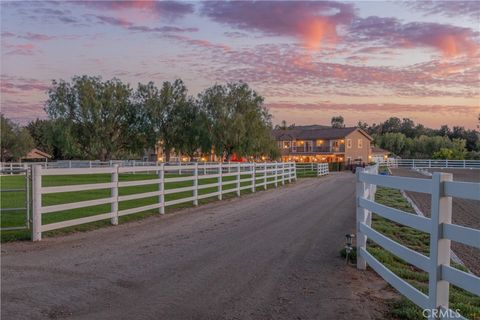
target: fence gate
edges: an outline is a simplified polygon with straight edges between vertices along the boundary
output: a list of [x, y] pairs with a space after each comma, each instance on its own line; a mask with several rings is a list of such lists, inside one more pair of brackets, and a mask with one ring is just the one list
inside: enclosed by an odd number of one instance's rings
[[0, 227], [0, 231], [30, 229], [30, 198], [30, 186], [31, 180], [29, 168], [17, 168], [13, 175], [12, 173], [2, 176], [0, 187], [0, 203], [1, 201], [0, 216], [1, 222]]

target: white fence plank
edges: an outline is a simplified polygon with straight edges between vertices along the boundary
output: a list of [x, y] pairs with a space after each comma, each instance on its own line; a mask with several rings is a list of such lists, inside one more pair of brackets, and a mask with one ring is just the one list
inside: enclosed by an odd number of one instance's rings
[[81, 208], [86, 207], [112, 203], [112, 202], [116, 201], [116, 197], [107, 197], [109, 198], [104, 198], [92, 200], [80, 201], [80, 202], [61, 204], [57, 205], [43, 206], [40, 211], [43, 214], [61, 211], [63, 211]]
[[432, 183], [430, 179], [409, 178], [405, 177], [391, 176], [383, 176], [374, 174], [364, 173], [362, 172], [360, 175], [360, 181], [370, 184], [378, 185], [386, 187], [408, 191], [411, 191], [423, 193], [431, 193], [432, 187]]
[[107, 189], [111, 189], [115, 184], [112, 182], [108, 183], [101, 183], [87, 184], [71, 185], [63, 186], [43, 187], [42, 190], [42, 194], [60, 193], [65, 192], [70, 192], [85, 191], [90, 190]]
[[480, 200], [480, 184], [478, 183], [467, 182], [453, 181], [445, 181], [444, 184], [444, 194], [447, 196], [473, 200]]
[[363, 248], [361, 248], [359, 255], [364, 259], [365, 259], [369, 266], [370, 266], [386, 281], [390, 284], [401, 293], [420, 307], [420, 308], [425, 309], [429, 308], [429, 298], [424, 294], [396, 275], [382, 264]]
[[441, 268], [442, 278], [449, 282], [474, 294], [480, 296], [480, 278], [473, 274], [467, 273], [462, 271], [446, 265], [442, 265]]
[[371, 228], [364, 223], [360, 223], [360, 231], [364, 234], [370, 239], [388, 251], [392, 253], [398, 257], [415, 266], [427, 272], [430, 267], [430, 259], [427, 257], [392, 240]]
[[442, 224], [443, 232], [443, 237], [447, 238], [454, 241], [458, 242], [475, 247], [480, 248], [480, 230], [454, 224]]

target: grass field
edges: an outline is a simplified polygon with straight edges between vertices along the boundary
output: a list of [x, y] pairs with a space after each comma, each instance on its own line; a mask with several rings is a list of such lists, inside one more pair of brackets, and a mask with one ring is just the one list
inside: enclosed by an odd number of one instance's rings
[[[394, 240], [410, 248], [427, 256], [429, 255], [429, 234], [425, 233], [394, 223], [375, 214], [372, 215], [372, 225], [374, 229]], [[398, 258], [369, 240], [367, 247], [369, 252], [373, 254], [376, 258], [393, 272], [424, 293], [428, 293], [428, 274]], [[480, 297], [474, 295], [464, 290], [451, 285], [450, 288], [450, 308], [454, 310], [458, 309], [463, 316], [469, 319], [480, 319]], [[416, 214], [408, 202], [404, 199], [399, 190], [378, 187], [376, 195], [376, 202], [414, 214]], [[404, 319], [425, 319], [422, 315], [422, 310], [406, 298], [402, 298], [401, 300], [394, 303], [392, 307], [391, 316], [395, 318]], [[451, 265], [466, 272], [464, 267], [453, 262]]]
[[[76, 192], [67, 192], [42, 195], [42, 205], [47, 206], [110, 197], [110, 189], [102, 189]], [[110, 212], [110, 204], [104, 204], [95, 206], [45, 214], [42, 215], [42, 224], [47, 224]], [[102, 183], [110, 182], [110, 174], [91, 174], [89, 175], [52, 176], [44, 176], [42, 180], [43, 187], [83, 184]], [[2, 228], [25, 225], [26, 211], [2, 212], [0, 219]], [[25, 202], [25, 192], [9, 192], [0, 194], [1, 208], [23, 207]], [[110, 225], [109, 219], [47, 232], [43, 236], [49, 236], [77, 231], [85, 231]], [[19, 175], [0, 176], [1, 189], [24, 188], [25, 178]], [[158, 196], [153, 197], [119, 202], [119, 210], [134, 208], [158, 203]], [[119, 196], [156, 191], [160, 188], [157, 183], [150, 185], [123, 187], [119, 188]], [[2, 231], [0, 241], [27, 240], [31, 239], [30, 230], [16, 230], [14, 231]], [[158, 175], [145, 173], [129, 174], [119, 174], [119, 181], [127, 181], [157, 179]], [[143, 218], [151, 215], [158, 214], [158, 209], [156, 209], [119, 217], [119, 223]], [[165, 195], [165, 201], [169, 201], [193, 196], [193, 191], [188, 191]], [[192, 186], [194, 181], [165, 183], [165, 189], [171, 189]], [[193, 206], [191, 202], [166, 207], [166, 213], [176, 209]], [[198, 190], [199, 195], [217, 192], [217, 187], [213, 187]], [[199, 185], [217, 183], [217, 178], [201, 179], [200, 175]], [[199, 200], [199, 204], [204, 204], [216, 200], [218, 196], [211, 197]], [[237, 186], [234, 183], [222, 186], [223, 190], [233, 189]], [[222, 177], [223, 182], [234, 181], [236, 176]], [[234, 192], [222, 195], [224, 199], [236, 196]], [[257, 184], [263, 183], [263, 176], [256, 176]], [[177, 174], [165, 174], [165, 178], [181, 176]], [[241, 190], [242, 194], [252, 193], [250, 189]], [[251, 175], [241, 175], [241, 179], [251, 178]], [[249, 181], [241, 183], [241, 186], [251, 185]], [[269, 176], [266, 181], [273, 181], [275, 177]], [[263, 186], [255, 188], [259, 191], [264, 190]], [[268, 188], [273, 188], [274, 184], [268, 184]]]

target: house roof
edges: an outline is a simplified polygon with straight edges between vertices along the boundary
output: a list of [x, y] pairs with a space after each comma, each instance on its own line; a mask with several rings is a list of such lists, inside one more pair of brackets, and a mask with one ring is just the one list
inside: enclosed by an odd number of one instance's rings
[[38, 149], [34, 148], [29, 152], [27, 154], [23, 159], [37, 159], [52, 158], [52, 156]]
[[333, 139], [339, 139], [344, 138], [351, 133], [357, 130], [367, 137], [368, 139], [373, 140], [367, 133], [360, 129], [356, 127], [336, 128], [329, 128], [307, 129], [296, 127], [296, 128], [284, 130], [280, 129], [273, 130], [273, 134], [276, 140], [305, 140], [326, 139], [324, 140]]
[[378, 154], [390, 154], [391, 152], [387, 150], [377, 147], [373, 146], [371, 149], [371, 152], [375, 154], [375, 153]]

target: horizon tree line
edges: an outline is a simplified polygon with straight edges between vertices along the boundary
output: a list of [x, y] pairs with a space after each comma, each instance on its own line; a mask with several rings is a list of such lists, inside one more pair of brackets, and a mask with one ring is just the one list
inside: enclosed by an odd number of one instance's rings
[[[173, 152], [188, 155], [191, 160], [203, 154], [213, 154], [228, 162], [234, 154], [238, 157], [268, 157], [274, 160], [280, 155], [271, 133], [272, 128], [271, 115], [265, 106], [263, 98], [243, 82], [216, 84], [200, 93], [196, 98], [188, 94], [187, 88], [180, 78], [172, 82], [166, 81], [158, 88], [152, 81], [145, 84], [139, 83], [136, 90], [116, 78], [104, 81], [100, 77], [86, 76], [73, 76], [71, 81], [53, 81], [44, 109], [48, 116], [45, 120], [36, 119], [23, 128], [17, 125], [2, 116], [2, 161], [17, 159], [35, 146], [44, 151], [52, 154], [55, 159], [97, 159], [102, 160], [139, 158], [148, 149], [153, 149], [160, 141], [167, 161]], [[21, 147], [12, 152], [11, 142], [20, 134], [29, 136]], [[4, 128], [12, 135], [3, 135]]]

